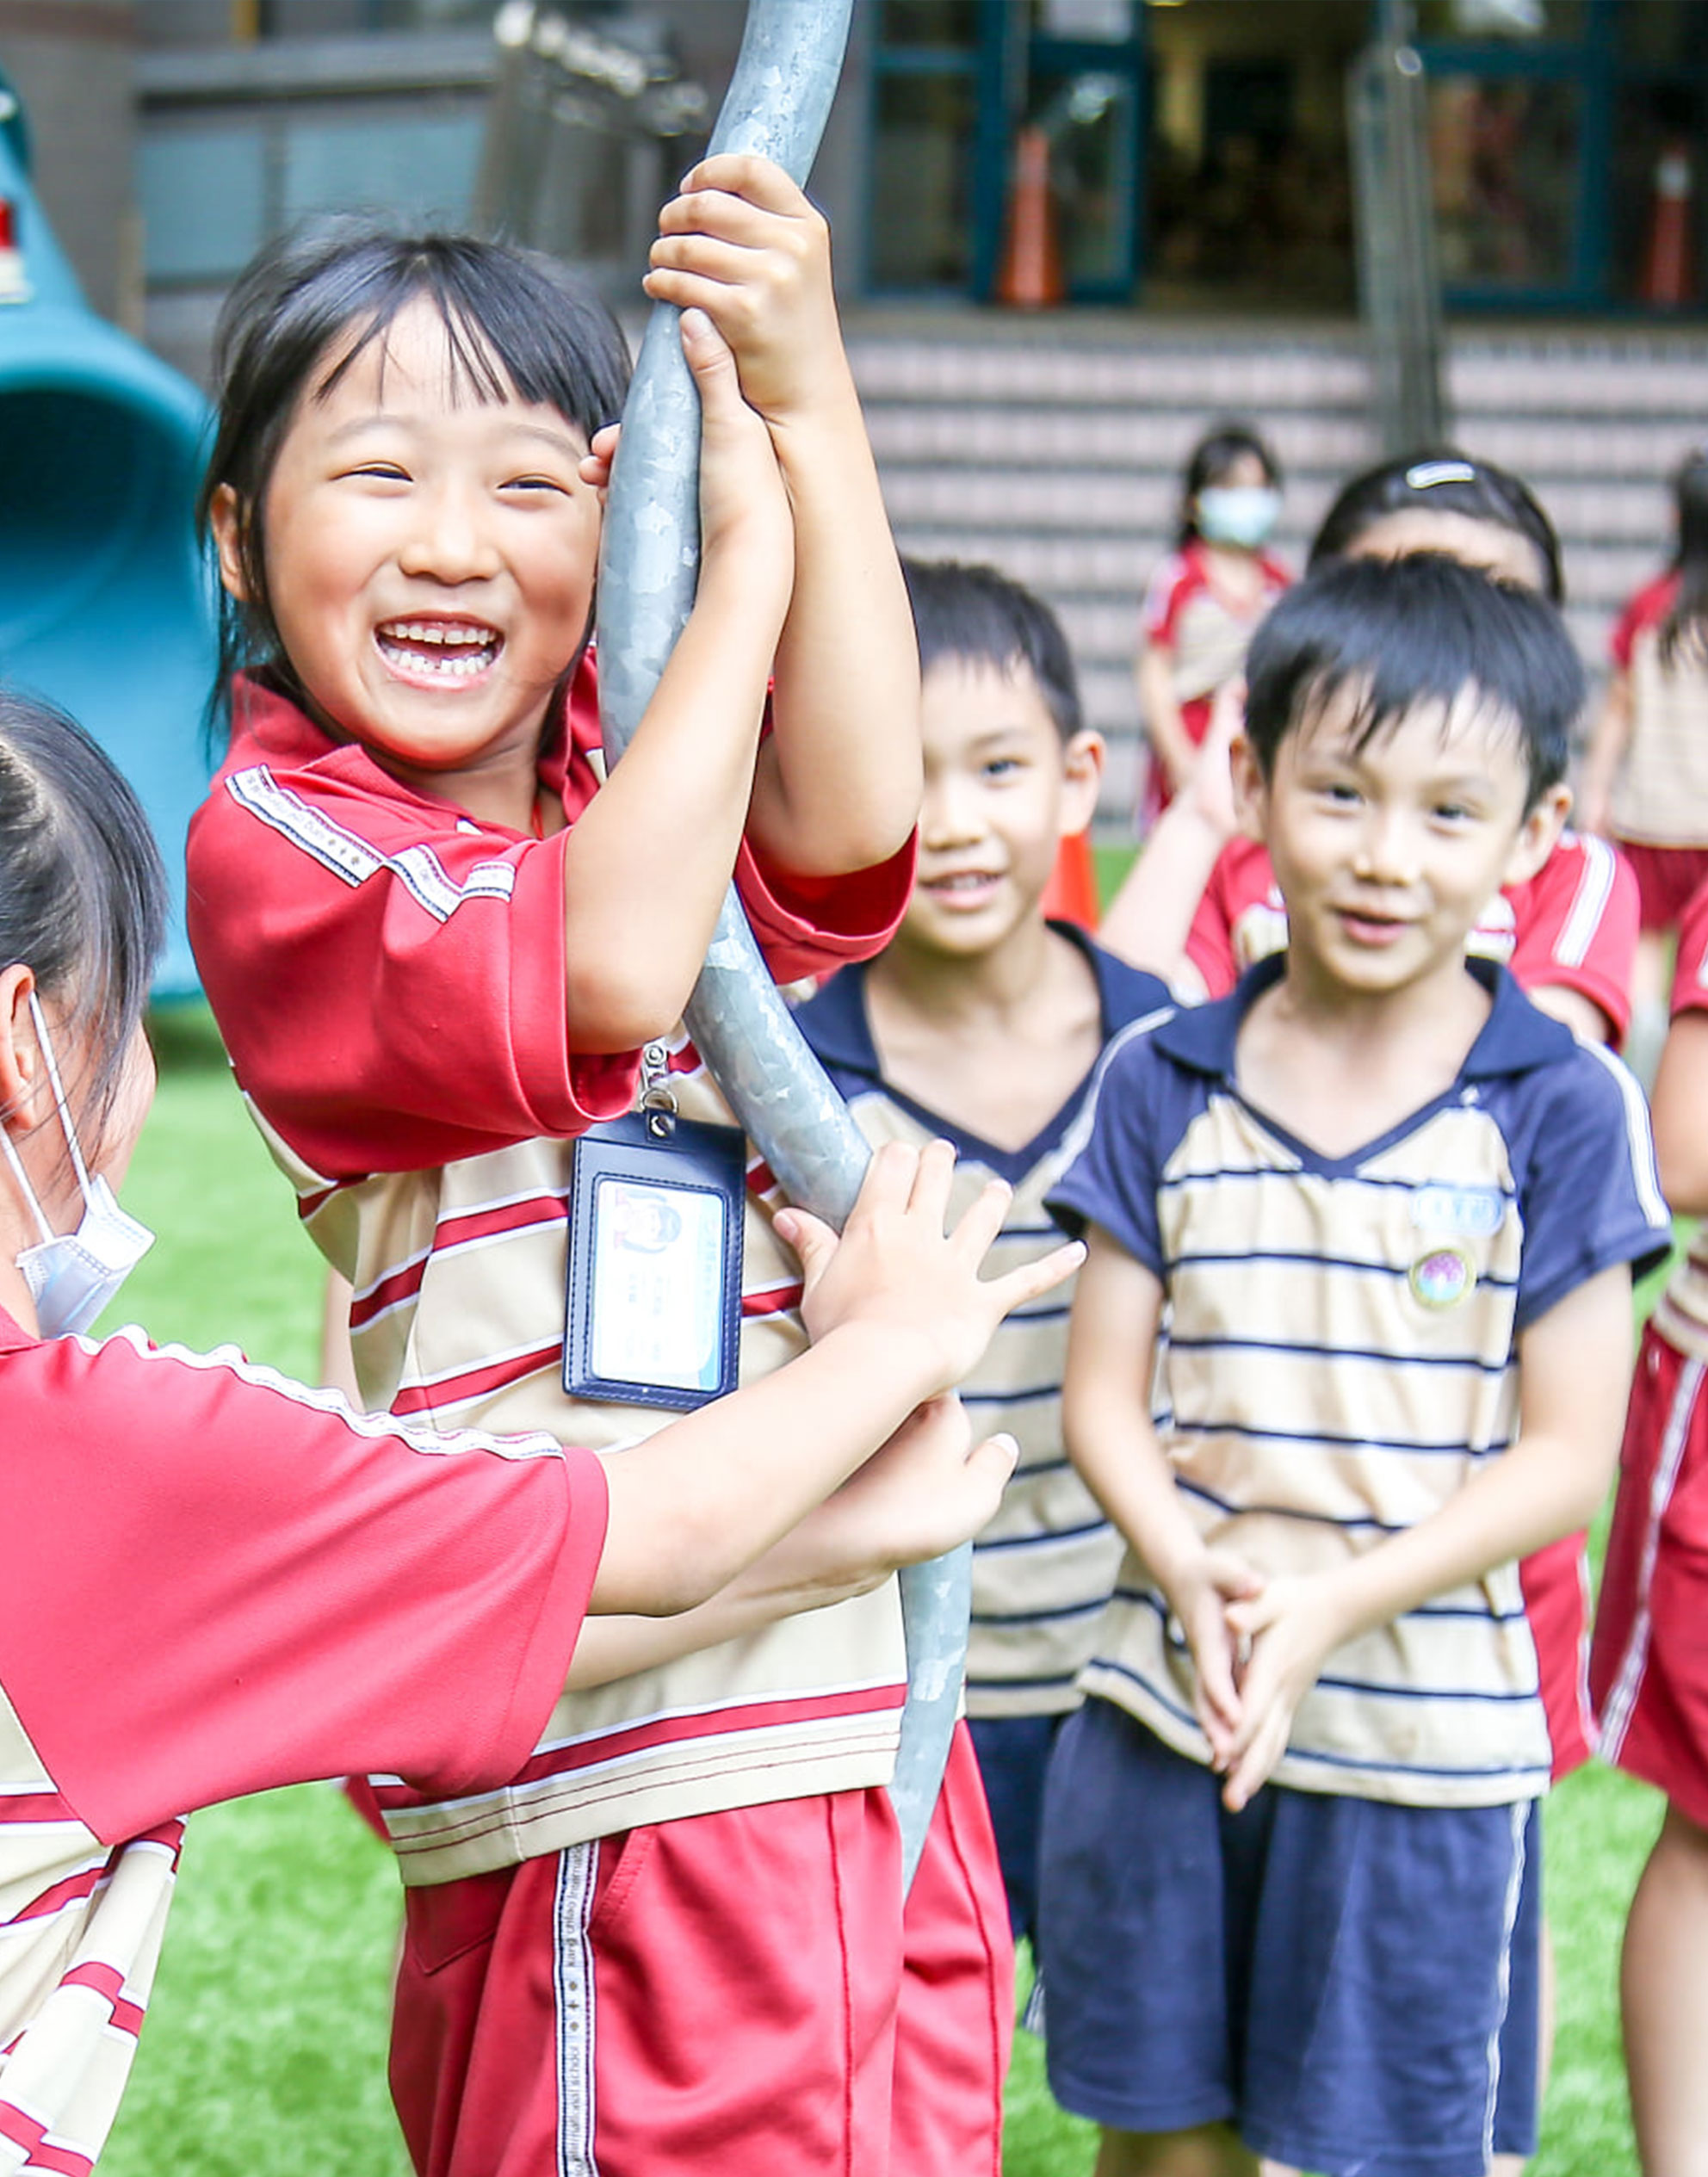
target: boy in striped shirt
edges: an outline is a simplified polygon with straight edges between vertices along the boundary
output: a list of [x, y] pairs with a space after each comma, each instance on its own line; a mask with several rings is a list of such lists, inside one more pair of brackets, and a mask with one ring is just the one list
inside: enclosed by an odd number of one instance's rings
[[[1552, 1752], [1517, 1561], [1591, 1516], [1611, 1475], [1629, 1369], [1631, 1266], [1658, 1257], [1670, 1238], [1639, 1093], [1618, 1061], [1532, 1009], [1503, 969], [1465, 956], [1477, 914], [1497, 887], [1532, 875], [1556, 829], [1582, 670], [1552, 609], [1443, 559], [1333, 566], [1289, 593], [1254, 640], [1235, 776], [1244, 822], [1268, 846], [1289, 914], [1289, 950], [1254, 967], [1227, 999], [1129, 1030], [1106, 1060], [1083, 1146], [1051, 1205], [1092, 1239], [1074, 1308], [1064, 1406], [1069, 1451], [1129, 1549], [1052, 1770], [1043, 1820], [1042, 1933], [1057, 2096], [1105, 2128], [1099, 2174], [1255, 2171], [1258, 2157], [1334, 2177], [1482, 2177], [1491, 2155], [1533, 2149], [1538, 1821]], [[1151, 1371], [1160, 1351], [1161, 1421], [1151, 1420]]]
[[[1037, 599], [989, 567], [903, 561], [920, 646], [925, 786], [916, 881], [899, 931], [877, 959], [845, 968], [796, 1018], [871, 1142], [950, 1138], [958, 1151], [957, 1186], [969, 1194], [995, 1174], [1014, 1189], [999, 1246], [1003, 1260], [1024, 1261], [1055, 1239], [1043, 1197], [1064, 1169], [1064, 1146], [1107, 1039], [1130, 1023], [1172, 1004], [1166, 985], [1045, 916], [1043, 900], [1062, 836], [1084, 830], [1095, 807], [1103, 752], [1100, 737], [1084, 727], [1070, 654], [1059, 623]], [[975, 1543], [966, 1701], [1016, 1935], [1035, 1934], [1038, 1817], [1048, 1755], [1064, 1716], [1078, 1704], [1077, 1679], [1120, 1558], [1120, 1539], [1070, 1467], [1061, 1440], [1061, 1395], [1068, 1296], [1060, 1290], [1014, 1320], [960, 1394], [980, 1423], [1012, 1434], [1022, 1453], [999, 1512]]]

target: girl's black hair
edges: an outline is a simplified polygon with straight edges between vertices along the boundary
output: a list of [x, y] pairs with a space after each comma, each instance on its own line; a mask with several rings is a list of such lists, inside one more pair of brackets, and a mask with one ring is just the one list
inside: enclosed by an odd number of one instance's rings
[[621, 415], [631, 366], [623, 334], [608, 308], [572, 274], [546, 257], [495, 242], [440, 232], [403, 233], [368, 219], [342, 217], [311, 221], [263, 248], [232, 287], [220, 312], [213, 352], [218, 427], [196, 504], [197, 525], [205, 542], [216, 492], [229, 485], [238, 499], [244, 603], [221, 593], [219, 665], [212, 712], [222, 709], [236, 671], [264, 667], [288, 694], [302, 696], [280, 642], [269, 596], [261, 510], [279, 454], [300, 401], [331, 392], [352, 363], [418, 297], [430, 300], [444, 323], [452, 374], [478, 399], [498, 402], [511, 394], [554, 408], [587, 438]]
[[87, 1092], [94, 1133], [109, 1109], [134, 1032], [142, 1017], [165, 931], [167, 887], [158, 850], [136, 794], [91, 737], [65, 714], [41, 700], [0, 690], [0, 968], [28, 964], [40, 991], [80, 1026], [95, 1058]]
[[1673, 479], [1677, 519], [1677, 543], [1673, 566], [1680, 580], [1673, 603], [1658, 632], [1658, 648], [1661, 663], [1668, 669], [1675, 663], [1680, 646], [1699, 654], [1708, 648], [1708, 451], [1699, 450], [1687, 456]]
[[1454, 513], [1498, 527], [1527, 540], [1536, 552], [1541, 572], [1540, 591], [1556, 607], [1564, 601], [1564, 586], [1559, 541], [1550, 520], [1527, 486], [1510, 472], [1451, 448], [1439, 448], [1381, 463], [1353, 478], [1341, 489], [1321, 523], [1309, 552], [1308, 568], [1345, 555], [1367, 531], [1391, 515], [1407, 511]]
[[988, 663], [1005, 673], [1022, 667], [1030, 674], [1064, 743], [1082, 730], [1083, 718], [1074, 670], [1067, 639], [1055, 615], [1042, 600], [991, 566], [949, 561], [928, 562], [904, 558], [900, 562], [913, 613], [923, 672], [946, 658], [972, 664]]
[[1182, 482], [1180, 514], [1175, 547], [1180, 549], [1200, 536], [1194, 510], [1197, 496], [1204, 489], [1220, 485], [1243, 455], [1253, 455], [1262, 466], [1268, 485], [1278, 489], [1283, 480], [1280, 463], [1272, 447], [1252, 426], [1229, 421], [1216, 426], [1200, 439], [1188, 458]]
[[1358, 748], [1421, 708], [1449, 707], [1470, 689], [1513, 723], [1528, 770], [1530, 806], [1566, 776], [1571, 732], [1587, 694], [1584, 668], [1558, 610], [1533, 591], [1499, 580], [1440, 554], [1421, 554], [1393, 560], [1330, 560], [1281, 597], [1254, 634], [1247, 657], [1246, 731], [1265, 777], [1272, 776], [1281, 742], [1346, 690], [1354, 693]]

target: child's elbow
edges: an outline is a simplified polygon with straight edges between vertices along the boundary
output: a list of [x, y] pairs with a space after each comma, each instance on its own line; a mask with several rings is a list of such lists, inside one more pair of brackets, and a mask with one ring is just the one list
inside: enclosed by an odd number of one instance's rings
[[692, 974], [672, 977], [629, 961], [608, 960], [570, 969], [566, 983], [566, 1015], [570, 1048], [579, 1054], [627, 1053], [671, 1033], [680, 1019], [694, 982]]

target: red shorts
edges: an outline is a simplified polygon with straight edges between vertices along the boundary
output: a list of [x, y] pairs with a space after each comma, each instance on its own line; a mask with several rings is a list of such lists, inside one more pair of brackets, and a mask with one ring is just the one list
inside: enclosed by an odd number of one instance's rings
[[1636, 1370], [1622, 1452], [1621, 1475], [1600, 1593], [1591, 1658], [1591, 1685], [1604, 1758], [1658, 1787], [1696, 1824], [1708, 1828], [1708, 1410], [1704, 1401], [1705, 1366], [1683, 1356], [1650, 1326], [1645, 1331]]
[[[927, 1844], [903, 1929], [897, 1829], [885, 1791], [848, 1791], [654, 1825], [494, 1873], [406, 1893], [405, 1945], [398, 1979], [391, 2067], [393, 2094], [415, 2168], [424, 2177], [785, 2177], [822, 2169], [845, 2177], [982, 2177], [999, 2169], [1001, 2071], [1011, 1995], [1002, 1890], [981, 1801], [969, 1804], [960, 1768], [971, 1756], [961, 1744]], [[931, 1994], [927, 2041], [915, 1997], [914, 1979]]]
[[1644, 931], [1676, 928], [1693, 894], [1708, 877], [1708, 847], [1654, 845], [1621, 840], [1618, 844], [1637, 878], [1640, 905], [1640, 927]]

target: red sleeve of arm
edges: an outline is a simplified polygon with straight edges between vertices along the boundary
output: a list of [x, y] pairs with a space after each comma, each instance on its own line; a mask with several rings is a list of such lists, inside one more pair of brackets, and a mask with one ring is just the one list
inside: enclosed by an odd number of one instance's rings
[[903, 916], [911, 894], [917, 852], [917, 838], [913, 838], [885, 863], [848, 875], [818, 880], [801, 877], [762, 857], [749, 842], [743, 843], [735, 874], [737, 889], [757, 941], [776, 981], [785, 983], [873, 956], [888, 943]]
[[524, 1762], [560, 1692], [603, 1547], [607, 1495], [598, 1460], [544, 1440], [406, 1435], [396, 1424], [355, 1418], [329, 1394], [308, 1394], [224, 1354], [206, 1359], [151, 1349], [129, 1332], [96, 1349], [66, 1339], [5, 1355], [6, 1400], [28, 1455], [8, 1462], [8, 1577], [0, 1590], [0, 1678], [38, 1752], [78, 1817], [108, 1841], [226, 1797], [352, 1772], [394, 1773], [435, 1791], [496, 1788]]
[[1630, 1024], [1631, 981], [1638, 940], [1639, 906], [1635, 877], [1622, 857], [1604, 839], [1574, 833], [1563, 839], [1537, 876], [1514, 902], [1516, 926], [1510, 971], [1526, 992], [1552, 986], [1576, 991], [1599, 1007], [1611, 1023], [1616, 1042], [1622, 1042]]
[[628, 1108], [636, 1073], [636, 1054], [586, 1057], [567, 1048], [562, 859], [568, 835], [504, 844], [424, 805], [394, 809], [337, 776], [336, 761], [296, 775], [259, 764], [222, 776], [191, 825], [188, 920], [201, 974], [241, 1083], [285, 1140], [313, 1168], [332, 1178], [440, 1163], [536, 1135], [569, 1137]]

